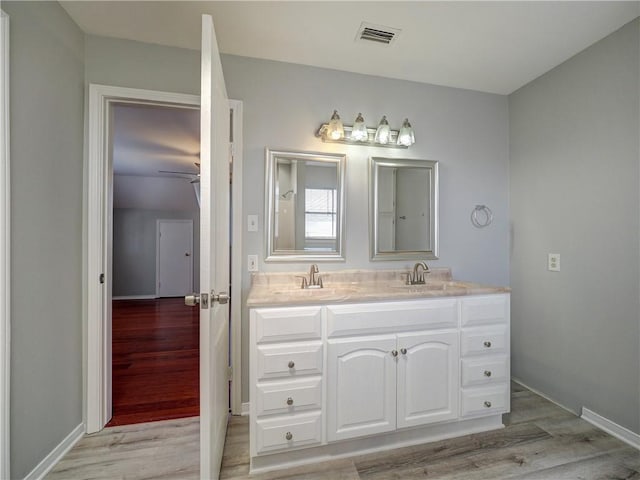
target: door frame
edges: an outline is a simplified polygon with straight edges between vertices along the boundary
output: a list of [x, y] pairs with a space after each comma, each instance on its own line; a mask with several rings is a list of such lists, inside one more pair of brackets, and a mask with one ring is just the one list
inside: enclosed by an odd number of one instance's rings
[[[113, 105], [125, 103], [181, 106], [187, 108], [200, 108], [200, 96], [196, 95], [129, 88], [97, 84], [90, 84], [87, 117], [87, 145], [85, 158], [83, 240], [83, 294], [84, 340], [83, 349], [84, 419], [87, 433], [99, 432], [106, 424], [111, 415], [110, 374], [110, 305], [111, 293], [108, 287], [111, 283], [110, 260], [111, 240], [110, 236], [112, 187], [109, 141], [111, 135], [109, 117]], [[232, 344], [233, 352], [233, 383], [240, 393], [241, 355], [241, 341], [238, 333]], [[241, 332], [240, 285], [238, 280], [232, 299], [238, 307], [231, 312], [232, 331]], [[234, 183], [239, 184], [238, 190], [241, 195], [242, 169], [242, 148], [236, 148], [233, 169]], [[232, 221], [234, 225], [242, 225], [241, 197], [237, 202], [234, 188]], [[235, 138], [241, 138], [242, 121], [240, 108], [234, 115]], [[241, 265], [235, 265], [241, 258], [240, 248], [234, 250], [232, 260], [232, 271], [241, 271]], [[239, 404], [241, 400], [234, 387], [232, 391], [232, 405]], [[102, 285], [99, 280], [101, 273], [107, 277]], [[240, 236], [234, 243], [242, 245]]]
[[156, 222], [156, 276], [155, 274], [156, 297], [160, 297], [160, 228], [162, 223], [175, 223], [190, 224], [190, 245], [191, 252], [190, 259], [191, 263], [189, 284], [189, 291], [194, 292], [194, 261], [193, 263], [194, 256], [193, 254], [194, 250], [193, 246], [194, 242], [194, 235], [193, 220], [189, 219], [157, 219]]
[[9, 69], [9, 17], [4, 11], [0, 10], [0, 37], [2, 46], [0, 51], [0, 191], [5, 192], [0, 197], [0, 478], [10, 478], [10, 328], [10, 162]]

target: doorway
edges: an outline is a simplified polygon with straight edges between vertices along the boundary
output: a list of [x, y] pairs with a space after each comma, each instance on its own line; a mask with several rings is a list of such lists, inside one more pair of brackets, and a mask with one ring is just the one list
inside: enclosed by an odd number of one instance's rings
[[[108, 208], [114, 186], [110, 182], [109, 139], [113, 132], [109, 130], [109, 119], [115, 105], [167, 105], [175, 107], [199, 108], [200, 100], [198, 96], [98, 85], [91, 85], [89, 99], [89, 152], [86, 162], [88, 177], [86, 226], [87, 230], [87, 249], [85, 253], [86, 279], [98, 279], [111, 274], [112, 259], [107, 257], [111, 247], [109, 233], [113, 220]], [[101, 283], [87, 280], [85, 293], [87, 300], [87, 329], [85, 386], [86, 396], [86, 424], [88, 433], [97, 432], [105, 426], [111, 415], [111, 352], [108, 347], [111, 343], [111, 326], [108, 321], [111, 317], [111, 282]], [[233, 161], [231, 169], [234, 181], [232, 195], [232, 236], [234, 245], [241, 245], [242, 177], [242, 102], [231, 100], [230, 104], [233, 130], [231, 146]], [[233, 368], [231, 390], [232, 413], [237, 414], [241, 413], [240, 357], [240, 320], [241, 310], [240, 287], [231, 290], [230, 328], [231, 361]], [[233, 249], [231, 263], [232, 282], [239, 282], [241, 275], [241, 249]], [[199, 262], [194, 256], [194, 271], [198, 268]], [[199, 236], [194, 230], [194, 239]], [[194, 272], [194, 279], [199, 276]]]
[[194, 236], [194, 225], [199, 225], [199, 190], [200, 108], [157, 104], [113, 103], [109, 120], [110, 142], [109, 149], [112, 168], [112, 204], [110, 228], [111, 248], [106, 255], [112, 259], [112, 272], [106, 279], [111, 281], [111, 345], [112, 417], [107, 425], [111, 426], [179, 418], [199, 415], [199, 325], [198, 312], [184, 305], [183, 297], [190, 294], [199, 282], [199, 270], [194, 268], [194, 257], [199, 257], [199, 235]]

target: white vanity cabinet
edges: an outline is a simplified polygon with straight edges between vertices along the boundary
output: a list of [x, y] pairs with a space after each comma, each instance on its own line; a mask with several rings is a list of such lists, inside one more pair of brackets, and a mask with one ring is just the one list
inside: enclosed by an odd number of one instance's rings
[[250, 383], [250, 447], [252, 468], [254, 472], [356, 453], [397, 447], [502, 427], [501, 414], [509, 411], [509, 293], [395, 301], [292, 307], [251, 308]]

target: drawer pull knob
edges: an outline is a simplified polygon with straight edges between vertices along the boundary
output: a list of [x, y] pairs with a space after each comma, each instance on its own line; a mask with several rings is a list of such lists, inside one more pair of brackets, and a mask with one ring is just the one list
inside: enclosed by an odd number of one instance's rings
[[485, 340], [484, 345], [486, 348], [490, 348], [492, 344], [491, 343], [490, 341], [486, 341]]
[[285, 437], [287, 441], [288, 439], [288, 441], [292, 440], [293, 436], [291, 432], [286, 432]]
[[484, 374], [487, 377], [491, 377], [492, 373], [491, 371], [487, 370], [486, 371], [485, 369]]
[[485, 400], [484, 405], [486, 408], [490, 408], [492, 405], [490, 401], [486, 401]]
[[398, 351], [397, 350], [393, 350], [390, 352], [393, 357], [397, 357], [398, 353]]
[[401, 348], [400, 352], [404, 355], [408, 354], [407, 353], [407, 349], [405, 348]]
[[293, 405], [294, 402], [292, 398], [290, 397], [288, 397], [286, 402], [289, 406]]
[[291, 369], [295, 367], [295, 365], [294, 361], [289, 361], [288, 363], [288, 367]]

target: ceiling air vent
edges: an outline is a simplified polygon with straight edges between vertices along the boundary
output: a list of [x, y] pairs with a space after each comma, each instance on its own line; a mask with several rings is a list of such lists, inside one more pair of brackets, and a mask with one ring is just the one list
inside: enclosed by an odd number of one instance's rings
[[371, 24], [363, 21], [356, 36], [356, 41], [368, 41], [388, 45], [395, 41], [396, 38], [401, 31], [400, 29], [384, 26]]

